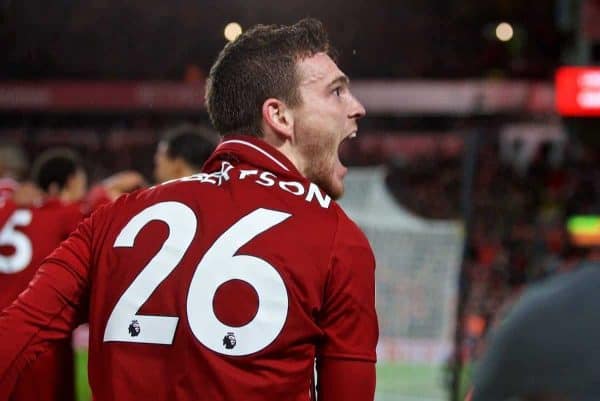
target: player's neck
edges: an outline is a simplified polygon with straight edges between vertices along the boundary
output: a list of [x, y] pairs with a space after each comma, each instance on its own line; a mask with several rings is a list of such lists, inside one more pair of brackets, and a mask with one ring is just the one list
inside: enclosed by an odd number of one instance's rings
[[199, 169], [193, 168], [189, 166], [184, 166], [186, 167], [182, 167], [179, 172], [179, 177], [186, 177], [199, 173]]
[[288, 139], [284, 139], [274, 133], [270, 132], [266, 132], [262, 139], [267, 143], [276, 149], [287, 158], [302, 175], [306, 176], [305, 172], [306, 166], [304, 162], [304, 158], [296, 151], [296, 148], [292, 142]]
[[71, 191], [67, 190], [63, 190], [58, 194], [57, 198], [61, 201], [66, 203], [70, 203], [74, 202], [78, 200], [77, 198]]

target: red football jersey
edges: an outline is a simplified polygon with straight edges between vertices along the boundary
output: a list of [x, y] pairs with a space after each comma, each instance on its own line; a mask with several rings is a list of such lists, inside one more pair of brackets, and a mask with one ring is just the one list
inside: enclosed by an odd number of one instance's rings
[[[5, 223], [15, 210], [16, 206], [12, 201], [12, 197], [18, 185], [16, 181], [10, 178], [0, 178], [0, 231]], [[0, 308], [1, 310], [1, 303]]]
[[[14, 301], [19, 293], [24, 290], [29, 282], [33, 277], [37, 268], [43, 259], [51, 253], [76, 227], [83, 217], [79, 204], [70, 204], [61, 202], [55, 199], [47, 199], [44, 204], [38, 207], [22, 208], [16, 207], [9, 199], [0, 210], [7, 211], [7, 218], [0, 227], [0, 310]], [[0, 211], [0, 215], [4, 214]]]
[[[0, 216], [5, 217], [3, 224], [0, 228], [0, 310], [10, 305], [27, 286], [42, 260], [52, 252], [76, 227], [82, 216], [79, 204], [66, 204], [54, 199], [49, 199], [39, 207], [25, 208], [18, 208], [9, 200], [0, 207]], [[68, 401], [74, 399], [73, 366], [73, 352], [68, 335], [52, 348], [40, 355], [33, 364], [25, 368], [11, 395], [10, 401]]]
[[243, 136], [226, 138], [205, 165], [202, 173], [127, 195], [100, 209], [82, 223], [72, 236], [44, 262], [28, 290], [0, 316], [0, 392], [11, 384], [24, 361], [47, 346], [48, 341], [71, 333], [83, 308], [88, 314], [90, 330], [89, 376], [95, 401], [121, 400], [247, 400], [309, 400], [314, 373], [314, 360], [351, 361], [374, 364], [378, 330], [374, 302], [374, 256], [364, 235], [342, 210], [314, 184], [307, 181], [281, 153], [261, 141]]

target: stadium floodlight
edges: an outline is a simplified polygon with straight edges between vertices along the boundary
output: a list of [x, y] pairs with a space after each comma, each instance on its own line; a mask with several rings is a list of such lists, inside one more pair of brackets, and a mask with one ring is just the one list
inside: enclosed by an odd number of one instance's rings
[[502, 22], [497, 25], [497, 26], [495, 31], [497, 39], [503, 42], [505, 42], [509, 41], [513, 38], [514, 32], [512, 25], [506, 22]]
[[236, 22], [229, 22], [225, 27], [224, 31], [224, 35], [227, 40], [231, 42], [235, 40], [242, 32], [242, 28], [240, 24]]

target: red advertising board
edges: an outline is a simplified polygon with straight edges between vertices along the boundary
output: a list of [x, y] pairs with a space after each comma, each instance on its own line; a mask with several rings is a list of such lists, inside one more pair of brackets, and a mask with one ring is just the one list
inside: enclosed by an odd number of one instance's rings
[[[438, 115], [445, 114], [462, 116], [499, 113], [522, 113], [545, 114], [554, 112], [554, 91], [550, 82], [485, 80], [465, 80], [461, 81], [445, 80], [358, 80], [353, 82], [353, 92], [371, 114], [416, 115]], [[97, 81], [75, 82], [71, 81], [21, 82], [0, 81], [0, 113], [6, 111], [79, 112], [197, 112], [204, 110], [204, 83], [130, 81], [126, 82], [107, 82]]]
[[578, 116], [587, 117], [600, 116], [600, 67], [562, 67], [557, 70], [555, 82], [556, 86], [556, 106], [559, 114], [565, 116]]
[[204, 87], [202, 83], [192, 84], [169, 82], [46, 82], [42, 83], [0, 83], [0, 109], [19, 110], [70, 111], [112, 111], [116, 110], [163, 111], [167, 110], [178, 111], [194, 111], [203, 109]]

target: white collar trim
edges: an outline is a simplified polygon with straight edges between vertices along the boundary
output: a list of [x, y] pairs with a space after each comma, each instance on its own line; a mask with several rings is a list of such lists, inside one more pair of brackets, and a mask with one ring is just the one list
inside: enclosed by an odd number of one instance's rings
[[289, 171], [289, 169], [282, 163], [273, 156], [264, 150], [257, 146], [251, 143], [245, 141], [233, 139], [232, 140], [228, 140], [221, 143], [221, 145], [229, 144], [230, 143], [234, 143], [244, 145], [256, 150], [257, 151], [261, 153], [270, 159], [274, 162], [280, 167], [284, 169], [285, 171]]

